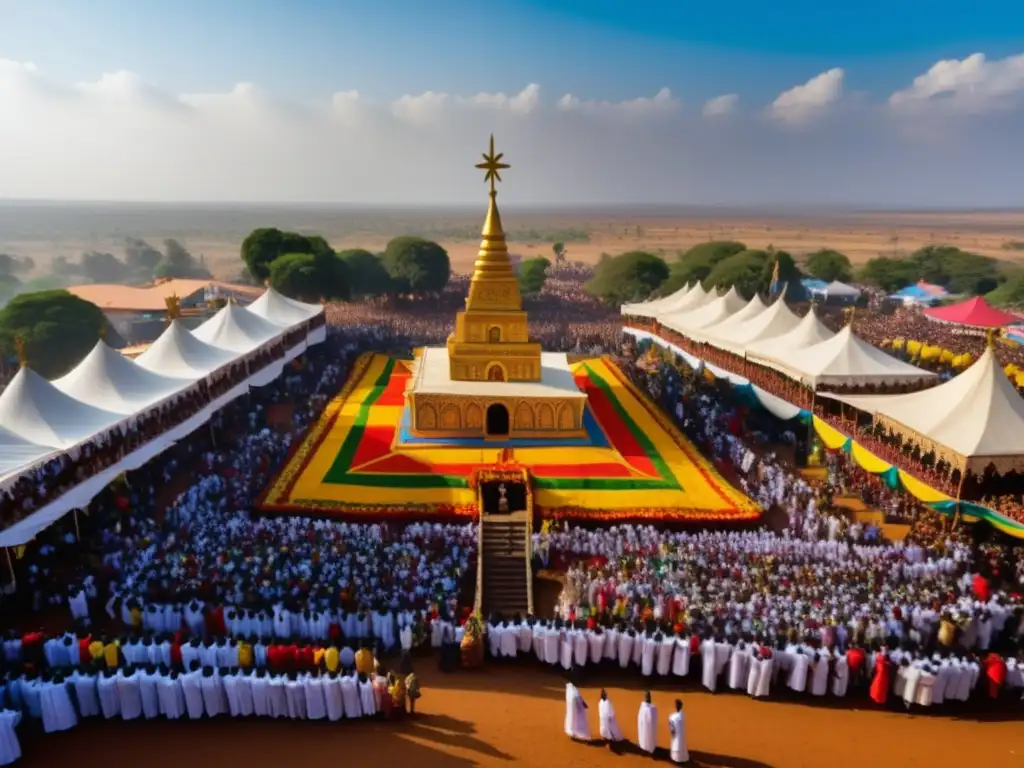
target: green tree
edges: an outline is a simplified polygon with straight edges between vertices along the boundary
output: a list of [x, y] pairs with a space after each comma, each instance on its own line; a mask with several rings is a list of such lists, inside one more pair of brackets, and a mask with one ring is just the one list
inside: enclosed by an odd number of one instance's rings
[[526, 295], [536, 295], [540, 293], [547, 278], [547, 270], [552, 264], [547, 258], [539, 256], [520, 262], [518, 276], [521, 292]]
[[133, 277], [141, 282], [146, 282], [152, 279], [158, 266], [164, 258], [160, 251], [144, 240], [128, 236], [125, 240], [124, 249], [125, 253], [125, 264], [132, 273]]
[[381, 262], [391, 278], [393, 289], [400, 292], [417, 294], [440, 293], [448, 282], [450, 275], [450, 261], [447, 252], [437, 243], [419, 237], [401, 236], [392, 239], [387, 245]]
[[705, 288], [726, 288], [735, 286], [741, 293], [747, 296], [763, 291], [766, 286], [766, 273], [769, 281], [774, 262], [767, 250], [747, 249], [721, 260], [713, 267], [705, 282]]
[[821, 249], [810, 254], [806, 257], [805, 268], [808, 275], [826, 282], [838, 281], [845, 282], [852, 280], [853, 276], [853, 270], [849, 258], [843, 253], [830, 249]]
[[31, 271], [35, 266], [34, 261], [29, 257], [20, 258], [6, 253], [0, 253], [0, 276], [13, 276]]
[[993, 305], [1012, 307], [1019, 307], [1024, 306], [1024, 270], [1019, 270], [1009, 275], [1005, 282], [986, 295], [986, 299]]
[[102, 332], [108, 329], [107, 321], [100, 308], [63, 290], [52, 290], [33, 293], [25, 293], [15, 297], [0, 311], [0, 354], [9, 357], [16, 353], [15, 340], [20, 338], [24, 344], [28, 364], [41, 375], [51, 378], [62, 375], [79, 363], [95, 344]]
[[604, 259], [598, 264], [594, 276], [583, 286], [587, 292], [612, 305], [644, 300], [651, 296], [668, 277], [669, 271], [667, 264], [657, 256], [646, 252], [635, 251]]
[[391, 288], [391, 279], [378, 256], [364, 249], [350, 249], [339, 253], [338, 257], [345, 263], [349, 280], [350, 293], [354, 296], [377, 296], [388, 293]]
[[860, 270], [859, 279], [864, 283], [875, 286], [889, 293], [894, 292], [912, 283], [916, 282], [919, 278], [918, 268], [910, 259], [896, 259], [884, 256], [878, 256], [869, 260]]
[[88, 280], [94, 283], [122, 283], [128, 275], [128, 271], [124, 263], [118, 260], [113, 254], [105, 252], [89, 251], [83, 253], [80, 268], [82, 275]]
[[270, 282], [273, 288], [284, 295], [300, 301], [316, 302], [323, 294], [323, 287], [321, 271], [318, 267], [314, 255], [299, 252], [278, 257], [270, 265]]
[[695, 245], [679, 256], [678, 265], [673, 264], [672, 275], [673, 284], [681, 287], [686, 284], [703, 281], [709, 276], [712, 270], [719, 262], [745, 250], [746, 246], [742, 243], [734, 241], [710, 241]]
[[559, 241], [552, 244], [552, 250], [555, 257], [555, 264], [562, 264], [566, 259], [566, 250], [564, 242]]
[[164, 244], [164, 253], [162, 259], [155, 270], [155, 276], [162, 278], [210, 278], [210, 274], [199, 262], [181, 243], [174, 239], [165, 239]]

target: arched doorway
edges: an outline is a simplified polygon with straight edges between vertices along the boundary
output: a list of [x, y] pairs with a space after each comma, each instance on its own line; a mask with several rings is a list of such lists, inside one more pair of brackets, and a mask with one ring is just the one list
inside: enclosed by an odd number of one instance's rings
[[488, 381], [497, 382], [505, 382], [505, 376], [503, 368], [498, 364], [494, 363], [488, 368], [486, 377]]
[[508, 436], [510, 427], [509, 413], [506, 407], [502, 404], [495, 403], [489, 406], [486, 412], [486, 433], [490, 436]]

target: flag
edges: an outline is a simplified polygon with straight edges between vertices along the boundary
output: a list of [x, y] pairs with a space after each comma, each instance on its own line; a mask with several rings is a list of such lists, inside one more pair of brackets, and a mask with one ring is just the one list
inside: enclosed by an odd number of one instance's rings
[[779, 280], [779, 262], [776, 258], [769, 288], [769, 298], [774, 297], [778, 288]]

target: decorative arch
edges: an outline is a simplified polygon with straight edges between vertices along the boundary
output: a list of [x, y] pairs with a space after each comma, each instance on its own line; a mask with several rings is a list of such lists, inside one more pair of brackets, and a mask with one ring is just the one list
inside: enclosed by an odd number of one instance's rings
[[542, 403], [537, 410], [537, 426], [541, 429], [549, 430], [554, 428], [555, 424], [555, 413], [553, 407], [548, 403]]
[[459, 429], [461, 426], [461, 415], [457, 406], [453, 405], [447, 405], [441, 410], [440, 418], [441, 428], [446, 429]]
[[499, 362], [493, 361], [487, 364], [486, 373], [486, 380], [494, 382], [506, 382], [509, 380], [507, 370], [503, 364]]
[[419, 429], [429, 430], [436, 429], [438, 420], [436, 409], [431, 404], [422, 404], [417, 407], [417, 418]]
[[506, 436], [510, 433], [509, 414], [507, 407], [501, 402], [489, 404], [486, 413], [486, 432], [488, 436]]
[[489, 344], [499, 344], [503, 341], [502, 334], [502, 330], [500, 326], [495, 325], [489, 327], [487, 333], [487, 340]]
[[571, 405], [564, 403], [559, 406], [557, 417], [558, 428], [561, 430], [572, 430], [575, 426], [575, 420]]
[[515, 411], [514, 423], [516, 430], [530, 430], [534, 429], [534, 423], [535, 419], [533, 409], [525, 402], [520, 402]]
[[465, 427], [469, 429], [480, 429], [483, 425], [483, 412], [481, 406], [476, 403], [470, 403], [465, 410]]

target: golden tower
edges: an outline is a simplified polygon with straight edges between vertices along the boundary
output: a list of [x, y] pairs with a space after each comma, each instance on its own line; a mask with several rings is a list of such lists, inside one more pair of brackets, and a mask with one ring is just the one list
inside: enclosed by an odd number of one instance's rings
[[447, 341], [451, 380], [456, 381], [484, 381], [535, 382], [541, 380], [541, 346], [529, 338], [526, 312], [522, 308], [518, 278], [511, 264], [497, 203], [496, 182], [501, 182], [500, 171], [511, 167], [502, 161], [503, 153], [496, 153], [492, 134], [489, 151], [475, 167], [485, 171], [484, 181], [490, 183], [489, 204], [481, 235], [481, 241], [464, 309], [457, 314], [455, 329]]

